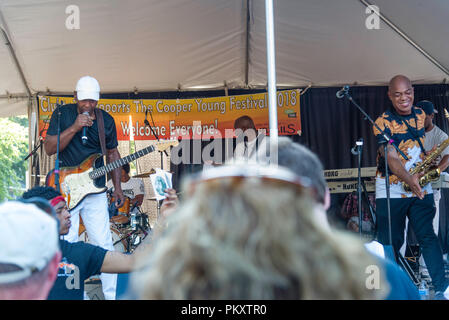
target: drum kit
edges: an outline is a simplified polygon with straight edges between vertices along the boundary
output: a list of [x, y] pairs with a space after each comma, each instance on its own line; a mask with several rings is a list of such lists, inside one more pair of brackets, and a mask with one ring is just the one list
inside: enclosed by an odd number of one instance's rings
[[109, 208], [111, 229], [115, 250], [129, 253], [133, 252], [145, 237], [151, 232], [151, 228], [147, 214], [141, 211], [141, 208], [136, 205], [137, 204], [131, 206], [131, 199], [125, 196], [125, 202], [122, 207], [114, 210], [115, 206], [115, 199], [112, 197], [109, 198]]
[[[125, 195], [124, 205], [117, 209], [115, 205], [116, 200], [112, 195], [112, 191], [110, 188], [107, 192], [108, 198], [108, 208], [110, 220], [110, 228], [115, 251], [127, 253], [132, 253], [142, 241], [152, 231], [148, 216], [147, 214], [141, 211], [141, 208], [136, 205], [131, 205], [131, 199]], [[79, 239], [82, 241], [89, 242], [88, 236], [81, 218], [80, 222]], [[155, 169], [150, 169], [152, 171], [132, 176], [135, 178], [148, 178], [150, 175], [155, 173]], [[157, 201], [157, 217], [159, 217], [160, 203], [155, 197], [147, 199], [151, 201]]]
[[[125, 204], [120, 208], [115, 207], [115, 200], [112, 196], [108, 196], [109, 205], [110, 227], [114, 249], [116, 251], [127, 253], [131, 253], [135, 250], [145, 237], [147, 237], [151, 232], [151, 228], [147, 214], [141, 211], [139, 207], [135, 205], [131, 206], [131, 199], [125, 196]], [[79, 239], [82, 241], [89, 242], [88, 236], [83, 223], [80, 220]]]

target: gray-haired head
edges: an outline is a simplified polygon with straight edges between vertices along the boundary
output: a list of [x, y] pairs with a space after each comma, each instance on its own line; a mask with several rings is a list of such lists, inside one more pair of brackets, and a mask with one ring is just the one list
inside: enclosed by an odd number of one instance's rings
[[317, 155], [304, 146], [298, 143], [294, 143], [290, 138], [284, 137], [278, 137], [278, 165], [286, 167], [293, 171], [296, 175], [307, 177], [311, 180], [312, 184], [316, 189], [318, 202], [325, 204], [325, 197], [327, 188], [327, 184], [325, 179], [323, 166]]

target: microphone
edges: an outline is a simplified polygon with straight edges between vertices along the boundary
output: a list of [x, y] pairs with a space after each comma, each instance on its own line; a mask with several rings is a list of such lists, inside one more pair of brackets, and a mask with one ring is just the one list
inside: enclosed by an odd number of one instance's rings
[[150, 125], [147, 119], [148, 109], [147, 107], [145, 113], [145, 118], [144, 122], [147, 126], [151, 126]]
[[[87, 132], [87, 126], [85, 126], [83, 127], [82, 136], [82, 144], [85, 145], [86, 145], [88, 139], [86, 134]], [[89, 115], [90, 114], [86, 111], [82, 113], [85, 115]]]
[[[149, 108], [147, 108], [145, 114], [145, 119], [144, 121], [145, 125], [149, 126], [150, 129], [153, 134], [158, 141], [159, 141], [159, 137], [157, 135], [154, 131], [152, 127], [147, 119], [147, 114], [149, 110]], [[154, 121], [152, 117], [151, 112], [150, 115], [152, 119], [153, 124], [154, 126]], [[164, 149], [164, 153], [167, 154], [165, 150]]]
[[[149, 110], [149, 108], [147, 108], [145, 114], [145, 118], [144, 122], [146, 126], [148, 126], [153, 134], [157, 140], [157, 141], [161, 141], [160, 140], [158, 136], [155, 132], [147, 119], [147, 114]], [[152, 115], [152, 113], [150, 113], [151, 118], [154, 126], [154, 121]], [[165, 155], [168, 156], [167, 152], [168, 151], [164, 150]]]
[[337, 91], [336, 96], [336, 97], [340, 99], [341, 98], [343, 98], [345, 94], [347, 94], [349, 90], [349, 86], [347, 85], [345, 85], [341, 90]]
[[359, 152], [360, 148], [362, 148], [363, 144], [363, 138], [360, 138], [356, 143], [352, 149], [351, 147], [351, 152], [353, 155], [357, 155]]

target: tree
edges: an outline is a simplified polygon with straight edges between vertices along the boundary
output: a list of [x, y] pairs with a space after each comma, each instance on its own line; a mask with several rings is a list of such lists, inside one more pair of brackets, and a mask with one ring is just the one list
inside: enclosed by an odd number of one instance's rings
[[0, 201], [13, 198], [17, 195], [21, 193], [20, 189], [24, 187], [26, 179], [27, 162], [23, 160], [28, 153], [28, 121], [26, 117], [13, 117], [9, 118], [0, 118]]

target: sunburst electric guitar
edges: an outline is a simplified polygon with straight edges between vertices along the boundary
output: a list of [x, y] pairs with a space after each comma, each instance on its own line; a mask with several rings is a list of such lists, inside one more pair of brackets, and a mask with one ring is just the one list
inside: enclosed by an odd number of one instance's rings
[[[119, 159], [99, 168], [94, 167], [95, 162], [102, 154], [93, 154], [83, 161], [79, 166], [71, 167], [64, 167], [60, 168], [59, 177], [61, 190], [60, 191], [66, 200], [69, 211], [73, 209], [88, 195], [101, 193], [107, 190], [107, 187], [97, 187], [94, 182], [94, 180], [105, 175], [109, 172], [156, 150], [162, 152], [172, 146], [176, 146], [180, 143], [175, 140], [169, 140], [147, 147], [123, 158]], [[55, 174], [54, 169], [47, 174], [45, 185], [55, 187]]]

